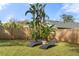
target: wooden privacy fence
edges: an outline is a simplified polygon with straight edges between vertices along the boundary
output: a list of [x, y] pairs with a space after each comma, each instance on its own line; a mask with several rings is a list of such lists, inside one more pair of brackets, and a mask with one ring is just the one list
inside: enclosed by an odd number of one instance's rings
[[72, 43], [76, 43], [79, 44], [79, 29], [58, 29], [56, 32], [56, 37], [58, 41], [64, 41]]
[[26, 28], [18, 29], [5, 29], [0, 27], [0, 39], [28, 39], [30, 37], [31, 39], [30, 30]]
[[[26, 39], [31, 38], [31, 37], [30, 33], [31, 35], [30, 30], [29, 28], [24, 28], [17, 30], [19, 29], [13, 29], [11, 30], [2, 28], [1, 26], [0, 28], [0, 39], [12, 39], [14, 36], [14, 39]], [[72, 43], [78, 43], [79, 45], [79, 29], [58, 29], [56, 32], [56, 37], [58, 41], [64, 41]]]

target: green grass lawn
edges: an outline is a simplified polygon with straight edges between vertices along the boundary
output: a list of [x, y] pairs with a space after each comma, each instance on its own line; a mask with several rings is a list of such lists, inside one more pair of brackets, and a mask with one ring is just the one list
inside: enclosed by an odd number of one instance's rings
[[79, 46], [75, 44], [71, 44], [63, 42], [60, 42], [56, 44], [57, 45], [53, 47], [46, 50], [47, 49], [42, 49], [38, 48], [41, 46], [32, 47], [34, 48], [28, 47], [27, 48], [27, 43], [28, 45], [27, 41], [23, 40], [0, 40], [0, 56], [70, 56], [74, 55], [74, 56], [78, 55], [79, 57]]

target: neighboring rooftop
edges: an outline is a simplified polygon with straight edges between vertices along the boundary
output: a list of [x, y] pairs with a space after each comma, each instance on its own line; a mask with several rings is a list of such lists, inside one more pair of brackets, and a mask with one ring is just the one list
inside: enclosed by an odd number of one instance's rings
[[66, 22], [66, 23], [59, 21], [53, 21], [49, 20], [48, 22], [47, 20], [47, 23], [54, 24], [57, 26], [55, 27], [62, 28], [79, 28], [79, 23], [75, 22]]

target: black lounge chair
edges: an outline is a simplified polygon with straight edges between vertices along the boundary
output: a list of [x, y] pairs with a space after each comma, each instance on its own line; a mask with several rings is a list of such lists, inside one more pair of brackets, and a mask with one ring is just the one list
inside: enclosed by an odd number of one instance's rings
[[33, 47], [39, 45], [43, 44], [42, 43], [42, 41], [40, 40], [36, 41], [31, 41], [28, 45], [28, 47]]
[[40, 47], [40, 48], [45, 49], [47, 49], [51, 47], [55, 46], [56, 40], [50, 40], [48, 43], [41, 46]]

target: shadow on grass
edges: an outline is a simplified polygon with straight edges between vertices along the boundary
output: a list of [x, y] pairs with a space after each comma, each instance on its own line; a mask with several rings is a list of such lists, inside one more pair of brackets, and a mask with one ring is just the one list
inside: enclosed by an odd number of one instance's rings
[[43, 48], [39, 47], [42, 49], [47, 50], [52, 48], [58, 45], [51, 45], [46, 48]]
[[53, 45], [51, 46], [50, 46], [46, 49], [50, 49], [57, 46], [58, 45]]
[[79, 53], [79, 48], [75, 48], [77, 49], [71, 49], [71, 51], [75, 51], [75, 52]]
[[20, 40], [0, 40], [0, 47], [11, 46], [25, 46], [26, 44], [25, 45], [26, 41]]
[[79, 45], [78, 44], [74, 44], [70, 43], [66, 45], [70, 47], [70, 51], [79, 53]]

